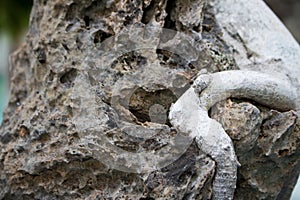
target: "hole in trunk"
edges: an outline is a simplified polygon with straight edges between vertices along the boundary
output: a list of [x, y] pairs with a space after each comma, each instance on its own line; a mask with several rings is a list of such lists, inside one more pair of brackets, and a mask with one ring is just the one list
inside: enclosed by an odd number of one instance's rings
[[168, 89], [158, 90], [153, 92], [149, 92], [145, 90], [142, 88], [138, 88], [133, 94], [130, 99], [129, 105], [129, 109], [132, 114], [138, 119], [138, 121], [143, 123], [146, 122], [150, 122], [162, 124], [169, 124], [168, 119], [169, 107], [170, 109], [171, 104], [175, 102], [177, 98], [174, 93], [170, 90]]
[[68, 87], [68, 88], [72, 86], [72, 84], [75, 79], [77, 75], [77, 69], [71, 68], [73, 69], [71, 69], [65, 73], [60, 77], [60, 82], [64, 85]]

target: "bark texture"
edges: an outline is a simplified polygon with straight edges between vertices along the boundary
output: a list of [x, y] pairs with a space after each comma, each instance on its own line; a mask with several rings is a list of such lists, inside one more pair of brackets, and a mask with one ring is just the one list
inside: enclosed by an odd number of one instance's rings
[[[160, 0], [106, 0], [102, 1], [84, 0], [58, 0], [54, 1], [36, 0], [31, 14], [30, 27], [25, 44], [11, 56], [11, 91], [9, 104], [4, 116], [3, 124], [0, 130], [0, 199], [210, 199], [217, 167], [215, 160], [204, 152], [193, 142], [170, 159], [165, 149], [172, 146], [180, 134], [169, 122], [167, 116], [170, 107], [190, 86], [199, 72], [212, 73], [231, 69], [250, 68], [246, 60], [256, 66], [264, 66], [270, 63], [279, 68], [281, 63], [276, 57], [255, 63], [251, 59], [257, 56], [234, 30], [227, 30], [237, 38], [240, 48], [233, 48], [234, 39], [228, 39], [228, 34], [215, 18], [218, 14], [218, 3], [201, 0]], [[210, 110], [210, 116], [220, 122], [224, 129], [234, 142], [235, 151], [241, 166], [238, 171], [235, 199], [288, 199], [299, 173], [300, 135], [300, 123], [297, 115], [294, 111], [280, 112], [244, 99], [229, 99], [216, 105]], [[180, 52], [165, 50], [173, 47], [167, 42], [170, 38], [152, 37], [154, 34], [163, 35], [161, 31], [150, 30], [143, 39], [151, 38], [152, 49], [142, 48], [125, 52], [116, 57], [109, 57], [111, 51], [123, 45], [127, 46], [141, 39], [138, 31], [146, 25], [174, 30], [167, 34], [171, 39], [178, 37]], [[153, 155], [153, 163], [161, 156], [165, 161], [154, 171], [145, 159], [150, 151]], [[146, 156], [136, 157], [132, 156], [131, 162], [114, 154], [126, 152], [128, 156], [139, 154]], [[187, 43], [182, 43], [175, 31], [184, 32]], [[107, 152], [107, 144], [118, 147], [118, 151]], [[293, 84], [297, 84], [297, 72], [292, 76]], [[140, 137], [144, 132], [149, 133], [147, 137]], [[138, 30], [134, 33], [129, 31], [121, 34], [125, 30]], [[114, 37], [114, 44], [108, 39]], [[244, 53], [248, 55], [243, 61]], [[195, 55], [189, 50], [194, 49]], [[181, 138], [184, 143], [184, 133]]]

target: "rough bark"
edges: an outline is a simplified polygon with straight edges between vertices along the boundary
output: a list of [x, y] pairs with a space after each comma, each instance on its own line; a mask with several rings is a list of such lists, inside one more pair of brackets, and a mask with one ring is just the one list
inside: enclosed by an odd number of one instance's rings
[[[214, 153], [214, 149], [205, 149], [190, 135], [174, 125], [172, 118], [168, 119], [169, 109], [189, 88], [199, 74], [209, 74], [229, 70], [244, 70], [263, 71], [271, 77], [275, 74], [287, 81], [296, 90], [289, 94], [290, 88], [277, 90], [285, 97], [277, 99], [270, 89], [256, 99], [255, 90], [250, 98], [243, 89], [243, 95], [230, 95], [225, 97], [236, 97], [216, 103], [209, 111], [209, 116], [219, 122], [219, 129], [225, 130], [234, 143], [235, 152], [241, 165], [237, 170], [237, 181], [234, 199], [288, 199], [299, 173], [300, 135], [299, 108], [300, 48], [283, 27], [263, 5], [244, 1], [225, 0], [221, 1], [185, 0], [129, 0], [101, 1], [59, 0], [55, 1], [35, 0], [31, 16], [30, 27], [25, 44], [11, 56], [11, 95], [0, 132], [0, 199], [209, 199], [213, 198], [219, 168], [223, 164]], [[244, 15], [237, 9], [253, 14], [256, 5], [258, 12], [266, 11], [265, 22], [257, 18]], [[271, 38], [273, 27], [280, 36]], [[262, 99], [271, 95], [269, 103]], [[224, 96], [212, 100], [224, 100]], [[269, 42], [275, 39], [278, 43]], [[229, 157], [235, 154], [230, 151]]]

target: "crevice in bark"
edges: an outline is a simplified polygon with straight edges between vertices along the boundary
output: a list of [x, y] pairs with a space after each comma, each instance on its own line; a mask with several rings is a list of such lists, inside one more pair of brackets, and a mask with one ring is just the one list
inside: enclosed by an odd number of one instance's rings
[[173, 21], [171, 17], [172, 17], [172, 12], [176, 5], [175, 4], [176, 1], [170, 0], [168, 0], [167, 3], [165, 11], [166, 11], [167, 15], [165, 19], [164, 28], [172, 29], [173, 30], [177, 30], [176, 27], [175, 21]]
[[175, 102], [177, 98], [170, 89], [159, 90], [152, 92], [148, 92], [142, 88], [139, 88], [135, 90], [130, 99], [129, 106], [129, 110], [138, 120], [138, 121], [143, 123], [148, 122], [153, 122], [161, 124], [167, 124], [168, 115], [171, 104]]
[[65, 18], [67, 21], [71, 21], [75, 17], [77, 16], [77, 9], [78, 5], [76, 3], [72, 3], [69, 7], [68, 5], [67, 11], [65, 17]]
[[191, 72], [196, 69], [200, 70], [198, 69], [200, 68], [196, 66], [192, 64], [192, 63], [178, 55], [172, 52], [165, 50], [162, 49], [158, 49], [157, 48], [156, 53], [161, 65], [172, 69], [183, 69], [187, 71]]
[[64, 85], [69, 88], [72, 87], [72, 84], [76, 78], [77, 74], [77, 69], [73, 68], [69, 70], [63, 74], [60, 78], [60, 82]]
[[118, 147], [126, 151], [131, 152], [137, 152], [139, 150], [139, 146], [138, 142], [135, 142], [126, 140], [124, 141], [115, 141], [114, 144]]
[[13, 136], [13, 135], [9, 133], [4, 133], [6, 134], [0, 135], [0, 140], [3, 144], [7, 144], [11, 141], [12, 141], [14, 137]]
[[95, 44], [103, 42], [104, 40], [112, 36], [113, 36], [113, 34], [106, 32], [102, 30], [99, 30], [93, 34], [94, 38], [93, 41]]
[[90, 18], [90, 17], [86, 15], [86, 16], [83, 17], [84, 23], [85, 21], [85, 25], [88, 29], [89, 28], [91, 19]]
[[155, 10], [155, 8], [158, 2], [156, 1], [158, 0], [152, 0], [150, 4], [151, 5], [147, 5], [149, 6], [143, 8], [143, 14], [141, 22], [145, 24], [148, 24], [153, 17]]
[[118, 58], [111, 64], [110, 68], [117, 71], [117, 75], [122, 75], [129, 72], [132, 72], [138, 69], [138, 68], [142, 68], [146, 63], [147, 65], [147, 58], [141, 54], [142, 53], [136, 51], [132, 51], [124, 54]]

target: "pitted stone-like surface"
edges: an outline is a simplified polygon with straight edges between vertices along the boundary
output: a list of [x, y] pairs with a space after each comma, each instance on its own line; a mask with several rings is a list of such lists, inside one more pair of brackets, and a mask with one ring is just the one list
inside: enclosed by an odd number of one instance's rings
[[215, 119], [221, 123], [224, 128], [226, 132], [232, 139], [235, 143], [235, 149], [237, 153], [241, 155], [245, 152], [250, 151], [254, 146], [259, 136], [260, 131], [260, 127], [262, 123], [262, 118], [260, 114], [260, 110], [255, 106], [250, 103], [246, 102], [240, 103], [233, 102], [233, 101], [229, 99], [225, 102], [219, 103], [211, 109], [211, 117]]
[[[212, 186], [216, 165], [214, 161], [193, 145], [174, 163], [154, 172], [137, 174], [115, 170], [108, 167], [105, 159], [97, 158], [97, 140], [93, 144], [85, 136], [104, 136], [113, 144], [129, 152], [136, 152], [140, 150], [155, 151], [167, 145], [164, 141], [177, 134], [168, 123], [159, 123], [143, 122], [153, 115], [144, 117], [144, 113], [150, 110], [149, 104], [141, 104], [139, 98], [151, 93], [158, 96], [164, 89], [179, 88], [178, 93], [183, 93], [201, 70], [205, 70], [209, 73], [230, 69], [238, 69], [231, 54], [233, 50], [223, 41], [221, 30], [215, 19], [210, 7], [201, 8], [206, 2], [201, 0], [191, 1], [180, 8], [183, 1], [179, 0], [175, 2], [176, 7], [172, 7], [172, 1], [140, 0], [108, 0], [102, 1], [84, 0], [60, 0], [54, 1], [36, 0], [33, 8], [29, 32], [25, 43], [11, 56], [11, 95], [0, 132], [0, 198], [9, 199], [93, 199], [101, 198], [130, 199], [175, 199], [182, 198], [207, 199], [211, 198]], [[123, 29], [135, 27], [145, 27], [145, 23], [183, 32], [195, 40], [194, 44], [198, 50], [196, 56], [189, 53], [189, 47], [182, 51], [187, 58], [175, 53], [160, 49], [153, 51], [138, 50], [120, 55], [109, 67], [103, 67], [99, 61], [99, 49], [112, 48], [109, 44], [101, 46], [104, 41], [113, 36], [117, 37]], [[81, 108], [84, 97], [74, 93], [82, 80], [92, 85], [97, 114], [83, 122], [88, 125], [97, 122], [100, 128], [96, 130], [83, 132], [73, 120], [83, 115]], [[246, 165], [240, 169], [240, 174], [245, 174], [245, 181], [241, 175], [236, 192], [237, 196], [247, 194], [262, 196], [273, 192], [274, 186], [266, 187], [264, 194], [257, 190], [258, 184], [252, 178], [256, 158], [265, 153], [261, 150], [256, 153], [250, 151], [251, 157], [245, 157], [250, 166]], [[289, 174], [292, 169], [284, 163], [293, 162], [298, 150], [290, 147], [287, 143], [280, 148], [281, 140], [273, 147], [266, 146], [273, 138], [270, 130], [265, 129], [264, 133], [268, 135], [260, 144], [265, 150], [271, 149], [271, 155], [280, 155], [284, 168], [277, 168], [276, 174]], [[131, 110], [120, 102], [113, 109], [111, 103], [114, 83], [119, 83], [123, 88], [115, 94], [120, 99], [127, 97], [128, 91], [132, 89], [132, 82], [117, 82], [124, 77], [133, 75], [140, 86], [130, 104]], [[159, 130], [155, 136], [142, 141], [123, 133], [117, 118], [121, 117], [124, 123], [130, 121], [129, 126], [137, 125], [154, 130]], [[299, 128], [294, 128], [286, 142], [298, 141]], [[243, 114], [248, 117], [256, 114], [254, 106], [246, 105], [250, 113]], [[149, 75], [144, 66], [156, 66], [158, 70]], [[167, 102], [164, 109], [175, 99], [173, 95], [160, 99]], [[229, 123], [222, 119], [223, 123], [234, 127], [243, 128], [240, 122]], [[247, 126], [251, 123], [245, 119], [245, 130], [257, 130]], [[121, 42], [130, 42], [129, 37], [117, 39]], [[285, 123], [284, 118], [293, 116], [287, 113], [279, 122]], [[294, 127], [288, 119], [286, 125]], [[248, 148], [253, 143], [252, 139], [250, 144], [244, 144]], [[132, 36], [131, 41], [139, 39]], [[264, 179], [272, 181], [266, 175]], [[174, 16], [173, 12], [182, 14]], [[250, 136], [249, 132], [241, 134]], [[259, 168], [260, 173], [266, 169]], [[90, 110], [85, 110], [88, 116]]]
[[[253, 199], [257, 198], [264, 199], [273, 199], [277, 197], [287, 198], [292, 189], [290, 185], [296, 183], [299, 172], [298, 166], [300, 137], [299, 128], [299, 119], [293, 111], [279, 113], [278, 111], [268, 109], [259, 105], [256, 106], [248, 102], [237, 102], [233, 100], [228, 100], [225, 102], [219, 103], [211, 110], [211, 116], [220, 122], [226, 131], [233, 139], [238, 159], [241, 164], [238, 173], [238, 186], [235, 197], [237, 199]], [[253, 190], [254, 188], [261, 188]]]
[[[101, 49], [113, 46], [100, 46], [107, 39], [115, 35], [119, 42], [129, 43], [137, 39], [134, 34], [126, 39], [118, 38], [119, 33], [125, 29], [137, 26], [143, 28], [146, 23], [167, 27], [164, 23], [169, 23], [168, 27], [177, 30], [166, 16], [171, 13], [166, 1], [129, 1], [125, 0], [109, 1], [79, 1], [75, 0], [45, 1], [35, 1], [32, 12], [29, 32], [26, 41], [20, 49], [12, 55], [11, 77], [11, 96], [0, 133], [0, 198], [45, 199], [62, 199], [129, 198], [129, 199], [150, 198], [164, 199], [168, 197], [177, 199], [183, 197], [209, 198], [211, 194], [211, 183], [214, 173], [215, 164], [210, 158], [202, 154], [195, 145], [171, 165], [151, 173], [137, 174], [110, 169], [106, 164], [106, 160], [96, 156], [98, 142], [93, 143], [85, 136], [96, 136], [100, 134], [121, 149], [134, 153], [142, 149], [149, 151], [156, 151], [168, 144], [164, 141], [178, 134], [169, 127], [167, 121], [157, 124], [148, 121], [156, 114], [155, 110], [146, 117], [151, 103], [163, 105], [165, 110], [185, 91], [201, 69], [207, 69], [208, 73], [218, 71], [219, 65], [210, 52], [211, 45], [215, 43], [213, 39], [205, 42], [195, 42], [199, 47], [197, 58], [192, 60], [175, 53], [160, 49], [150, 52], [144, 49], [128, 52], [121, 55], [109, 66], [104, 67], [99, 60]], [[73, 120], [83, 115], [81, 107], [84, 98], [75, 90], [85, 85], [77, 84], [87, 80], [93, 89], [97, 115], [84, 121], [88, 124], [97, 121], [98, 125], [97, 130], [83, 132]], [[137, 125], [157, 131], [156, 135], [143, 141], [123, 133], [124, 128], [129, 129]], [[197, 34], [201, 34], [201, 20], [197, 20], [190, 25], [186, 24], [190, 21], [189, 9], [179, 19], [189, 28], [198, 26]], [[131, 82], [119, 81], [124, 77], [133, 76], [140, 86], [134, 91]], [[114, 101], [128, 96], [128, 90], [133, 90], [133, 95], [129, 102], [129, 106]], [[203, 1], [199, 0], [186, 5], [190, 8], [198, 2], [200, 6], [195, 16], [202, 16]], [[146, 101], [140, 101], [139, 98], [148, 98], [149, 94], [162, 98], [157, 100], [150, 98]], [[216, 51], [225, 57], [230, 57], [227, 51], [220, 48]], [[112, 90], [117, 82], [122, 87], [115, 94]], [[163, 183], [153, 177], [153, 173], [163, 177]], [[125, 126], [120, 125], [119, 117], [121, 117]], [[150, 75], [146, 69], [153, 69]], [[221, 40], [219, 44], [225, 45]]]

